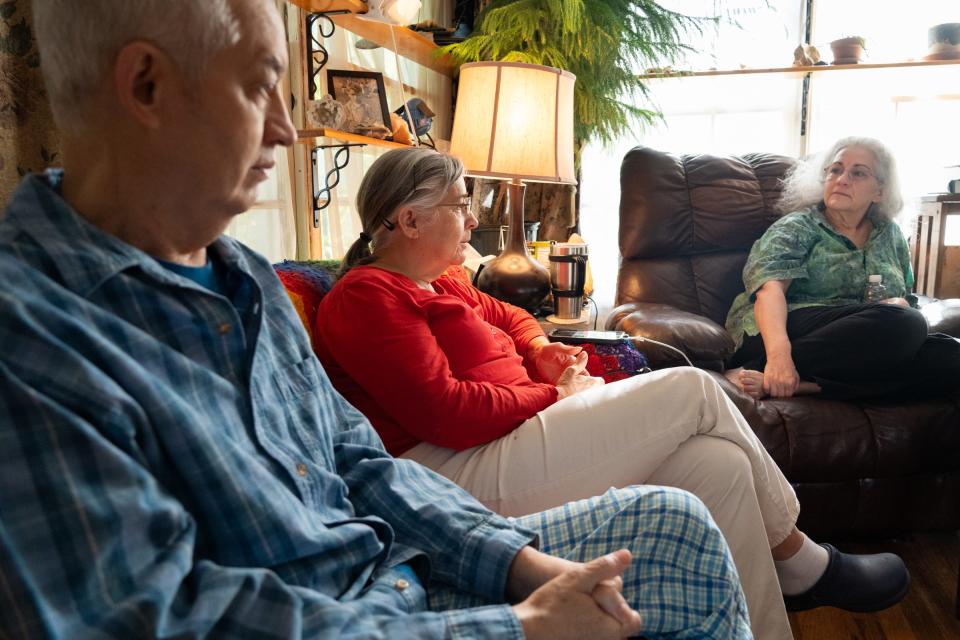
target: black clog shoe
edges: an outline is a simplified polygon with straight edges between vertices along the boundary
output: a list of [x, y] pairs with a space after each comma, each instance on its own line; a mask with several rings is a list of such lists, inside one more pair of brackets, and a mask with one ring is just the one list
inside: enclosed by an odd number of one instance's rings
[[823, 606], [829, 606], [853, 612], [872, 612], [882, 610], [894, 605], [904, 598], [910, 587], [910, 574], [899, 556], [889, 553], [862, 555], [845, 554], [828, 544], [821, 544], [829, 554], [828, 566], [818, 581], [806, 592], [792, 596], [783, 596], [787, 611], [802, 611]]

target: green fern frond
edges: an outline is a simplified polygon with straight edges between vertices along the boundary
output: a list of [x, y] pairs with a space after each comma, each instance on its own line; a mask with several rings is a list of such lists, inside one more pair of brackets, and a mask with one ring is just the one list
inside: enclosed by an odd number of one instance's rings
[[[654, 0], [495, 0], [478, 15], [474, 33], [461, 42], [441, 48], [440, 53], [447, 55], [457, 64], [486, 60], [517, 61], [563, 68], [577, 75], [574, 100], [575, 134], [578, 149], [587, 141], [596, 140], [607, 143], [636, 127], [643, 128], [663, 118], [657, 109], [638, 106], [631, 101], [641, 98], [653, 107], [648, 88], [632, 69], [671, 64], [694, 48], [692, 44], [709, 28], [723, 21], [732, 21], [740, 14], [733, 12], [712, 16], [693, 16], [666, 9]], [[767, 0], [757, 0], [757, 6], [767, 5]]]

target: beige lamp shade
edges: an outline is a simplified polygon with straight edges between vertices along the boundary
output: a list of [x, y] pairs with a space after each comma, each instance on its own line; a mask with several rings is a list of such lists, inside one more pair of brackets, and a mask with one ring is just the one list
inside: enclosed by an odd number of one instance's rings
[[476, 62], [462, 65], [450, 152], [460, 158], [471, 176], [545, 182], [575, 183], [573, 148], [573, 95], [575, 76], [567, 71], [545, 66], [506, 62]]

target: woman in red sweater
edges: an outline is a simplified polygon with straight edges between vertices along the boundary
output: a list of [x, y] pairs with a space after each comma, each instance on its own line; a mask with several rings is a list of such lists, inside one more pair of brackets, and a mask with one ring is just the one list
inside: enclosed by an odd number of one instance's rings
[[357, 200], [363, 230], [344, 259], [345, 273], [320, 304], [316, 320], [318, 355], [339, 391], [372, 421], [392, 454], [416, 460], [459, 483], [488, 506], [507, 515], [522, 515], [632, 484], [661, 484], [687, 489], [703, 500], [726, 537], [740, 574], [757, 638], [791, 638], [779, 589], [795, 610], [826, 604], [862, 611], [888, 607], [905, 595], [910, 579], [900, 559], [890, 554], [856, 557], [814, 543], [794, 526], [800, 508], [792, 488], [729, 399], [710, 375], [693, 368], [668, 369], [608, 384], [585, 373], [586, 355], [579, 348], [550, 342], [530, 314], [481, 293], [456, 276], [476, 220], [470, 212], [459, 160], [424, 148], [389, 151], [372, 164], [362, 182]]

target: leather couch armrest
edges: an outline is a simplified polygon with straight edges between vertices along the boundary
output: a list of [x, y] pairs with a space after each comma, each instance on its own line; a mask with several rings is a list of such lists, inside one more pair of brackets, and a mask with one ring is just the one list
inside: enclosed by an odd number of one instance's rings
[[939, 300], [918, 296], [919, 309], [926, 318], [932, 332], [937, 332], [960, 338], [960, 299], [947, 299]]
[[[654, 303], [628, 303], [616, 307], [611, 313], [606, 323], [606, 328], [624, 331], [632, 336], [652, 339], [672, 346], [684, 352], [696, 367], [723, 372], [724, 361], [732, 355], [735, 343], [725, 329], [707, 318], [678, 309], [670, 305]], [[637, 346], [646, 356], [652, 367], [659, 368], [687, 364], [680, 355], [671, 350], [649, 342], [640, 342]]]

